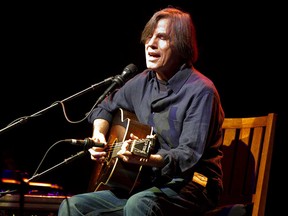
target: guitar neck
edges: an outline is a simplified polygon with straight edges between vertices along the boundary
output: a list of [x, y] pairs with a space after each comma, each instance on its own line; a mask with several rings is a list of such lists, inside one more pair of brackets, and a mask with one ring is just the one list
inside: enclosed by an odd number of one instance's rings
[[[153, 138], [144, 138], [146, 139], [133, 140], [128, 150], [129, 151], [136, 155], [147, 158], [150, 154], [152, 150], [155, 146], [155, 139]], [[121, 149], [124, 143], [125, 142], [118, 142], [110, 144], [109, 149], [108, 151], [112, 151], [111, 152], [110, 158], [114, 158], [118, 156], [118, 154], [117, 154]]]

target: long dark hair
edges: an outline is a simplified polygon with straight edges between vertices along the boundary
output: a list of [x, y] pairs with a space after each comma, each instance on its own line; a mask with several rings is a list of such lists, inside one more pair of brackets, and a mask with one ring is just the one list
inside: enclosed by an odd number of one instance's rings
[[198, 50], [195, 27], [190, 14], [179, 9], [171, 7], [166, 8], [161, 10], [154, 13], [154, 14], [147, 23], [144, 28], [141, 35], [141, 41], [144, 45], [147, 40], [153, 33], [156, 27], [159, 20], [165, 18], [170, 19], [171, 30], [170, 35], [171, 40], [174, 42], [176, 50], [177, 50], [184, 60], [186, 64], [191, 65], [197, 61], [198, 57]]

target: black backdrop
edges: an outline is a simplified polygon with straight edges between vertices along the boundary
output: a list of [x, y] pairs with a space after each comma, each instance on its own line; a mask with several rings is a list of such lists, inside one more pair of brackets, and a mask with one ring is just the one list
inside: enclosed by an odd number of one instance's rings
[[[278, 113], [278, 119], [267, 205], [267, 216], [279, 212], [284, 208], [284, 202], [278, 199], [278, 191], [284, 193], [284, 175], [287, 163], [284, 159], [284, 150], [287, 143], [285, 122], [287, 122], [287, 91], [284, 85], [284, 45], [285, 47], [284, 34], [285, 23], [283, 5], [272, 3], [253, 5], [244, 2], [238, 3], [194, 3], [197, 1], [164, 1], [137, 1], [137, 3], [113, 3], [109, 1], [97, 4], [78, 3], [56, 4], [41, 3], [31, 4], [2, 4], [1, 38], [1, 83], [0, 142], [1, 170], [19, 170], [31, 176], [34, 172], [48, 149], [57, 141], [69, 138], [83, 139], [91, 135], [92, 128], [85, 120], [80, 123], [70, 123], [65, 119], [61, 106], [51, 106], [54, 101], [63, 100], [110, 77], [121, 73], [126, 65], [133, 63], [141, 70], [145, 68], [144, 47], [140, 43], [140, 35], [145, 23], [155, 11], [170, 4], [191, 12], [197, 29], [200, 57], [196, 67], [213, 80], [219, 91], [227, 117], [262, 115], [272, 112]], [[72, 193], [82, 192], [86, 190], [92, 163], [88, 156], [85, 156], [40, 177], [39, 181], [55, 183], [63, 186], [65, 191]], [[66, 114], [71, 121], [79, 121], [91, 109], [97, 99], [104, 91], [106, 87], [100, 87], [65, 102]], [[62, 142], [50, 150], [39, 171], [43, 171], [61, 162], [83, 149]], [[41, 111], [42, 115], [38, 116], [7, 130], [3, 129], [10, 123], [20, 117], [34, 114]]]

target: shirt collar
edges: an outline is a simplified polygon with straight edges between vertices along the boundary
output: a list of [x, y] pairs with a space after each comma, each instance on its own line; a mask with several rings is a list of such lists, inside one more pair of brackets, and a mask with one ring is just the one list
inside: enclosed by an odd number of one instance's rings
[[178, 72], [172, 77], [168, 81], [168, 87], [172, 89], [173, 91], [173, 92], [177, 93], [185, 83], [187, 80], [191, 75], [191, 68], [187, 67], [184, 63], [184, 65], [182, 65]]
[[[168, 88], [172, 89], [173, 91], [173, 92], [177, 93], [181, 88], [187, 80], [191, 74], [191, 68], [190, 68], [185, 64], [183, 64], [180, 68], [175, 74], [175, 75], [168, 80], [167, 84]], [[149, 71], [149, 80], [151, 80], [156, 79], [156, 75], [154, 71], [150, 70], [152, 71]], [[192, 71], [193, 73], [193, 68]]]

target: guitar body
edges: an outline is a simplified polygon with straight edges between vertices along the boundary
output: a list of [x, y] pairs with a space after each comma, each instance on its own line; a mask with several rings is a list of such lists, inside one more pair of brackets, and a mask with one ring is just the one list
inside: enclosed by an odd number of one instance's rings
[[[102, 164], [95, 162], [94, 170], [89, 183], [88, 191], [94, 191], [106, 189], [117, 188], [129, 193], [129, 194], [138, 189], [147, 185], [151, 182], [151, 168], [133, 164], [126, 163], [117, 157], [117, 153], [120, 149], [122, 144], [125, 140], [130, 139], [130, 133], [133, 133], [141, 139], [145, 139], [147, 135], [152, 134], [152, 130], [150, 126], [139, 123], [136, 116], [134, 114], [122, 109], [120, 109], [115, 113], [112, 124], [109, 131], [108, 136], [107, 142], [110, 147], [108, 148], [112, 150], [107, 152], [108, 155], [106, 161]], [[148, 142], [143, 142], [138, 145], [143, 147], [143, 143], [146, 145]]]

